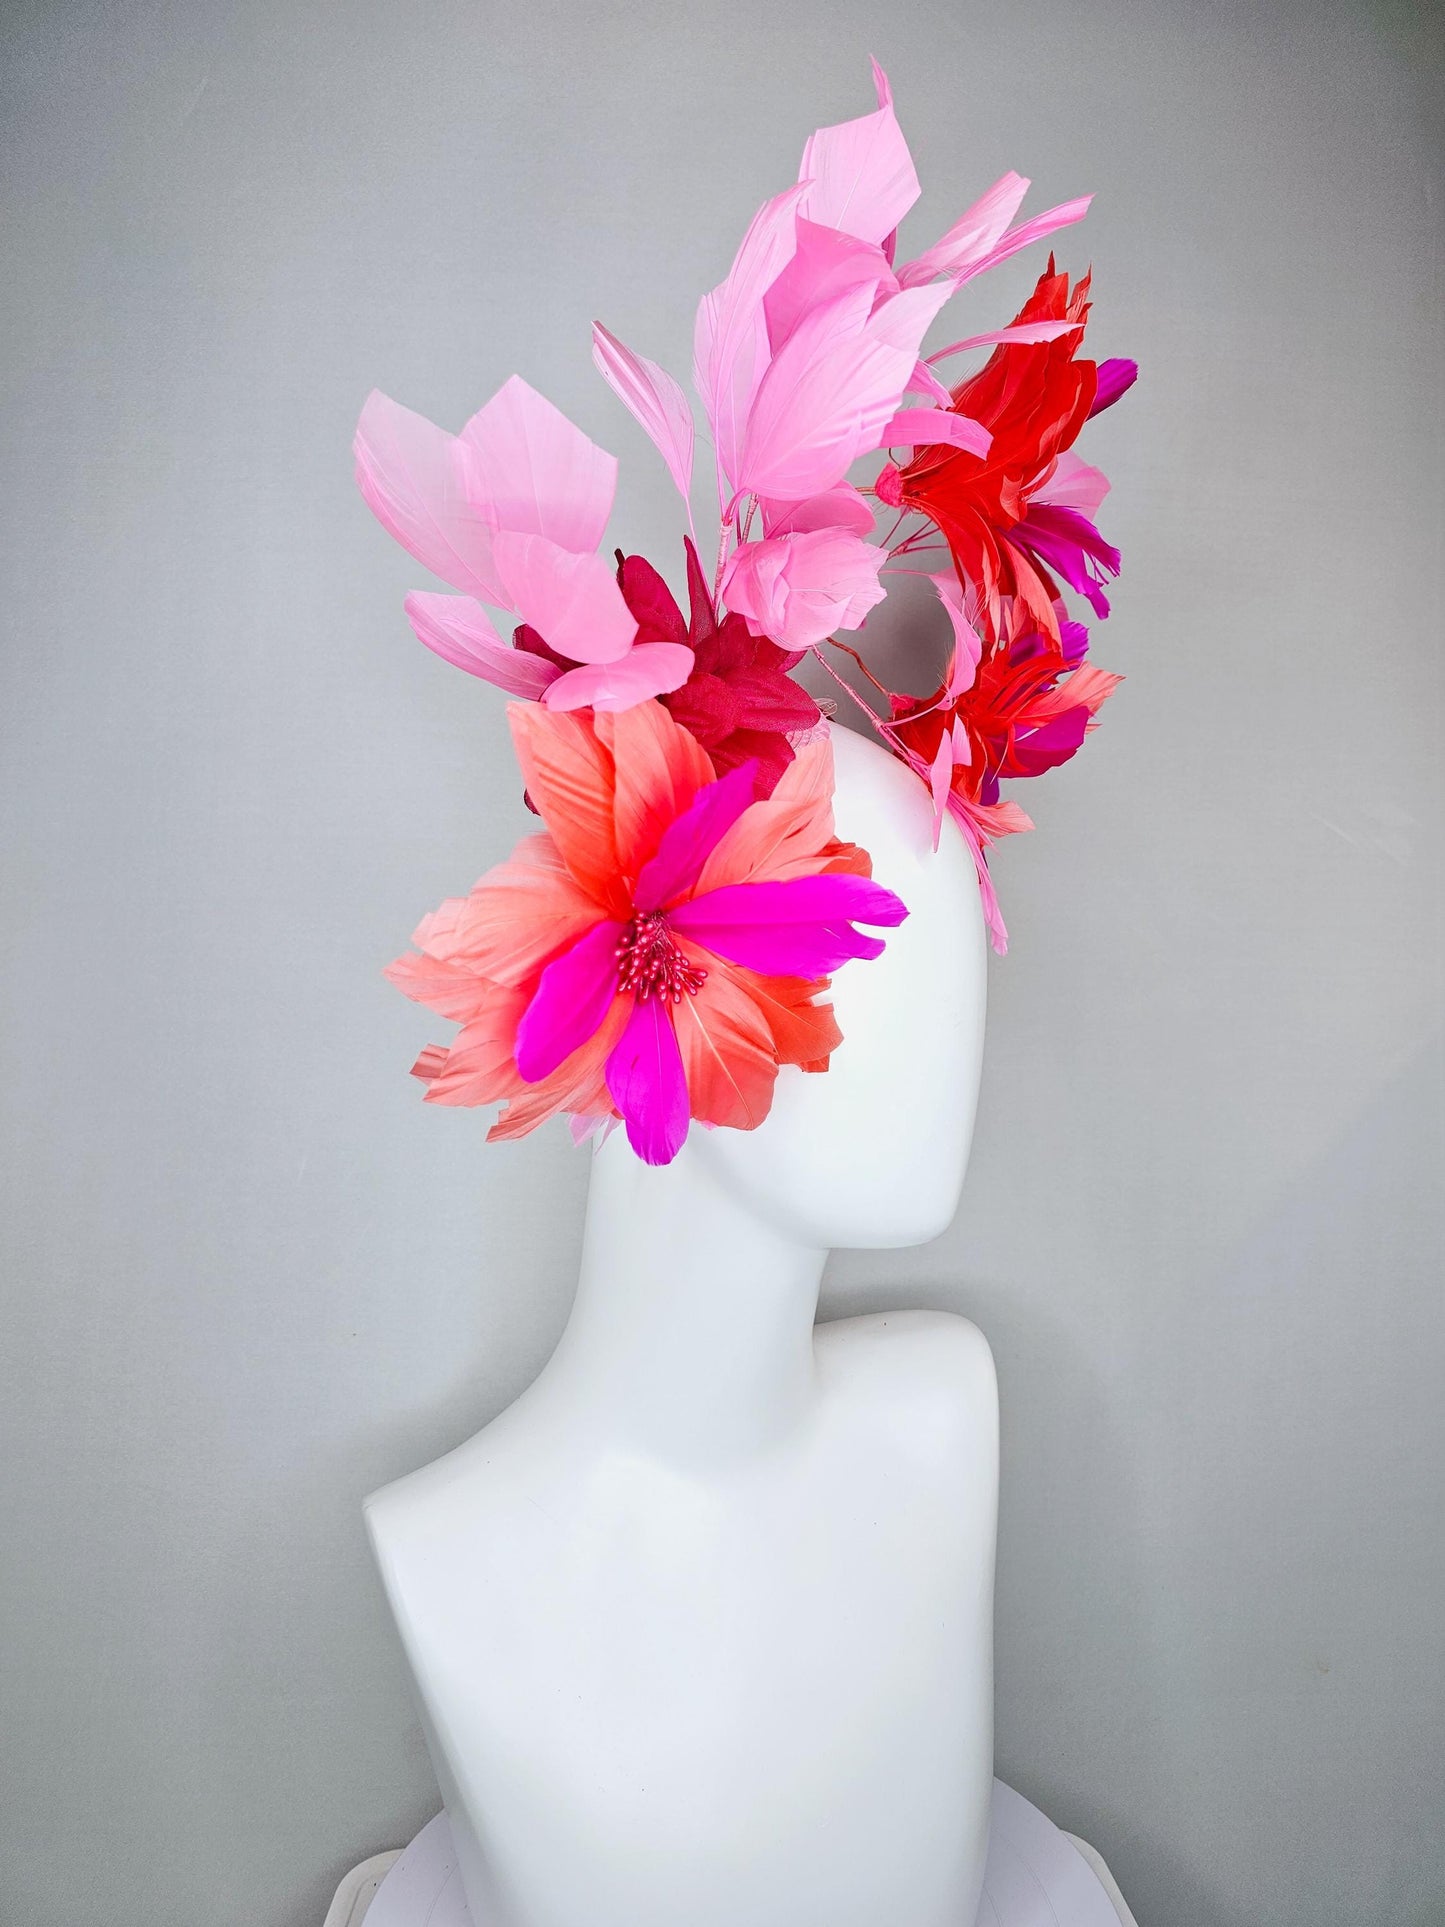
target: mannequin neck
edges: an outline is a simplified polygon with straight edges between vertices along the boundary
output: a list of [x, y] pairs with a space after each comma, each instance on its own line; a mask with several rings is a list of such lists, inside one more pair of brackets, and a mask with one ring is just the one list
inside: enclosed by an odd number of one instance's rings
[[664, 1169], [641, 1164], [618, 1131], [593, 1157], [579, 1286], [569, 1323], [545, 1376], [576, 1410], [645, 1451], [690, 1460], [762, 1449], [797, 1423], [811, 1396], [813, 1370], [813, 1326], [826, 1251], [790, 1242], [714, 1181], [691, 1143]]

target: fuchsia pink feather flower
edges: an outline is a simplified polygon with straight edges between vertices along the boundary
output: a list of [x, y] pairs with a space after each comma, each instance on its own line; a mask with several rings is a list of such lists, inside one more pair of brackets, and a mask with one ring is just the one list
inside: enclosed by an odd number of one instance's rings
[[[840, 1040], [822, 995], [832, 970], [882, 948], [856, 926], [896, 924], [905, 907], [870, 880], [867, 855], [832, 838], [830, 756], [816, 699], [794, 677], [806, 659], [827, 673], [969, 839], [995, 947], [1007, 944], [986, 851], [1031, 823], [1000, 785], [1055, 769], [1077, 751], [1119, 679], [1087, 662], [1089, 632], [1067, 606], [1072, 593], [1102, 620], [1120, 559], [1096, 523], [1109, 483], [1072, 446], [1088, 421], [1130, 386], [1134, 363], [1081, 357], [1090, 286], [1048, 268], [1022, 312], [927, 350], [927, 330], [961, 287], [1084, 217], [1088, 196], [1019, 221], [1028, 180], [1007, 172], [918, 255], [900, 256], [899, 231], [921, 192], [886, 76], [874, 62], [874, 108], [806, 139], [795, 183], [763, 202], [724, 276], [697, 306], [691, 374], [712, 447], [718, 514], [716, 563], [704, 572], [693, 523], [694, 413], [681, 382], [595, 323], [594, 364], [655, 446], [685, 510], [686, 617], [663, 575], [639, 554], [602, 554], [616, 489], [616, 461], [517, 376], [453, 436], [377, 393], [364, 406], [354, 445], [360, 491], [384, 525], [450, 592], [420, 588], [405, 600], [414, 632], [434, 654], [519, 698], [508, 713], [529, 800], [546, 825], [472, 891], [429, 917], [390, 974], [410, 995], [464, 1026], [451, 1045], [426, 1050], [416, 1066], [434, 1103], [504, 1103], [495, 1135], [517, 1135], [555, 1112], [622, 1119], [640, 1156], [666, 1162], [694, 1120], [749, 1129], [766, 1114], [780, 1066], [821, 1069]], [[928, 573], [940, 597], [939, 670], [932, 696], [890, 692], [867, 665], [866, 624], [895, 573]], [[939, 368], [986, 350], [984, 365], [947, 385]], [[879, 701], [839, 674], [832, 651], [854, 659]]]

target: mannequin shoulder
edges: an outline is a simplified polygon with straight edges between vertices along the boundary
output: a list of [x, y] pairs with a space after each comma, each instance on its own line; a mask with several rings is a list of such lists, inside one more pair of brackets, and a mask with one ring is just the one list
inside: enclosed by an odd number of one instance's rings
[[996, 1436], [998, 1397], [993, 1355], [984, 1334], [967, 1318], [946, 1312], [914, 1310], [871, 1314], [819, 1325], [815, 1334], [815, 1352], [823, 1395], [859, 1408], [872, 1408], [885, 1419], [894, 1415], [911, 1435], [943, 1433], [955, 1440], [960, 1434]]
[[462, 1523], [485, 1532], [516, 1506], [522, 1476], [515, 1424], [505, 1412], [463, 1444], [368, 1495], [362, 1505], [369, 1538], [384, 1573], [394, 1561], [409, 1565], [418, 1553], [453, 1541]]

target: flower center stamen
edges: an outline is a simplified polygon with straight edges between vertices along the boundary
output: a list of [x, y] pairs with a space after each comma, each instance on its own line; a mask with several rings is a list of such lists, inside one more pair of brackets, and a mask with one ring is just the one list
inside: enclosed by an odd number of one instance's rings
[[636, 915], [624, 930], [616, 948], [619, 990], [631, 991], [643, 1002], [655, 995], [679, 1003], [684, 993], [695, 997], [708, 977], [707, 969], [690, 963], [677, 947], [661, 911]]

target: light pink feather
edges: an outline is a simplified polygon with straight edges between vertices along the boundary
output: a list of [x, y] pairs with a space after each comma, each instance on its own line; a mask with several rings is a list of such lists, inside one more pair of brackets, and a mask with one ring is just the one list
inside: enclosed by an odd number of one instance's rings
[[760, 502], [764, 533], [769, 536], [825, 529], [841, 529], [859, 536], [872, 534], [875, 519], [873, 507], [857, 488], [846, 482], [799, 502], [787, 503], [764, 499]]
[[575, 554], [542, 535], [500, 531], [494, 541], [494, 556], [505, 605], [514, 610], [558, 653], [580, 663], [613, 662], [626, 654], [638, 627], [623, 598], [613, 570], [598, 553]]
[[811, 220], [876, 244], [882, 243], [917, 200], [920, 189], [912, 158], [894, 113], [887, 78], [874, 61], [874, 77], [881, 103], [875, 112], [857, 119], [817, 130], [805, 144], [798, 178], [809, 185], [800, 210]]
[[925, 395], [942, 407], [947, 408], [951, 406], [952, 398], [950, 391], [933, 371], [928, 361], [920, 360], [916, 365], [908, 384], [907, 392]]
[[933, 804], [933, 820], [932, 847], [936, 853], [940, 844], [942, 824], [947, 812], [954, 762], [951, 732], [945, 730], [940, 740], [939, 746], [928, 773], [929, 786]]
[[514, 375], [466, 425], [458, 439], [474, 493], [494, 526], [518, 533], [545, 537], [562, 548], [579, 554], [596, 550], [605, 531], [615, 492], [617, 463], [540, 394]]
[[797, 250], [765, 294], [764, 307], [771, 353], [776, 354], [805, 312], [864, 285], [871, 289], [873, 302], [898, 292], [898, 284], [879, 246], [801, 217], [797, 219]]
[[699, 303], [694, 340], [694, 382], [713, 433], [719, 472], [719, 498], [725, 504], [729, 492], [737, 487], [737, 454], [750, 406], [768, 365], [769, 351], [763, 308], [764, 294], [786, 265], [796, 246], [796, 207], [806, 188], [797, 184], [765, 204], [752, 219], [726, 279]]
[[1036, 241], [1084, 218], [1093, 196], [1083, 196], [1058, 206], [1022, 224], [1008, 233], [988, 252], [956, 272], [956, 281], [960, 284], [990, 269]]
[[405, 599], [404, 609], [419, 640], [442, 659], [517, 696], [535, 701], [561, 673], [556, 665], [530, 652], [517, 650], [503, 641], [485, 611], [473, 598], [415, 591]]
[[661, 366], [633, 352], [598, 322], [593, 327], [593, 362], [657, 447], [685, 504], [689, 502], [694, 446], [694, 423], [690, 406], [680, 385]]
[[861, 452], [880, 446], [880, 435], [894, 415], [916, 363], [923, 334], [950, 291], [947, 284], [902, 292], [867, 313], [867, 288], [855, 290], [805, 315], [768, 369], [753, 405], [733, 481], [736, 487], [778, 500], [799, 500], [835, 487]]
[[563, 673], [545, 689], [542, 699], [549, 708], [568, 710], [589, 707], [598, 711], [622, 711], [650, 698], [679, 688], [691, 674], [695, 657], [692, 649], [682, 644], [653, 642], [637, 644], [615, 661], [586, 665]]
[[1016, 324], [960, 340], [928, 355], [926, 366], [958, 354], [985, 347], [1007, 344], [1038, 344], [1050, 341], [1077, 330], [1080, 324], [1067, 320], [1049, 320]]
[[980, 457], [986, 457], [992, 444], [992, 432], [976, 421], [941, 408], [907, 408], [898, 411], [881, 429], [875, 447], [946, 445], [955, 447]]
[[[950, 703], [972, 686], [982, 651], [982, 640], [968, 614], [962, 586], [955, 572], [931, 574], [930, 578], [950, 619], [954, 636], [954, 645], [943, 697], [944, 703]], [[965, 753], [959, 760], [969, 761]]]
[[1070, 449], [1057, 456], [1053, 472], [1044, 484], [1033, 490], [1033, 499], [1048, 504], [1076, 509], [1091, 520], [1095, 518], [1111, 486], [1106, 476], [1098, 469], [1087, 464]]
[[375, 390], [363, 406], [354, 441], [357, 482], [364, 499], [385, 528], [424, 566], [459, 590], [497, 602], [492, 556], [492, 527], [482, 502], [469, 490], [467, 474], [458, 452], [457, 438]]
[[767, 636], [787, 649], [804, 649], [822, 642], [837, 629], [857, 630], [886, 593], [878, 578], [888, 552], [842, 528], [824, 528], [745, 543], [732, 553], [721, 587], [728, 607], [743, 616], [754, 634]]
[[1020, 206], [1030, 184], [1027, 179], [1011, 171], [1003, 176], [930, 248], [898, 271], [901, 286], [921, 285], [941, 273], [958, 274], [971, 262], [987, 254], [1001, 239]]

